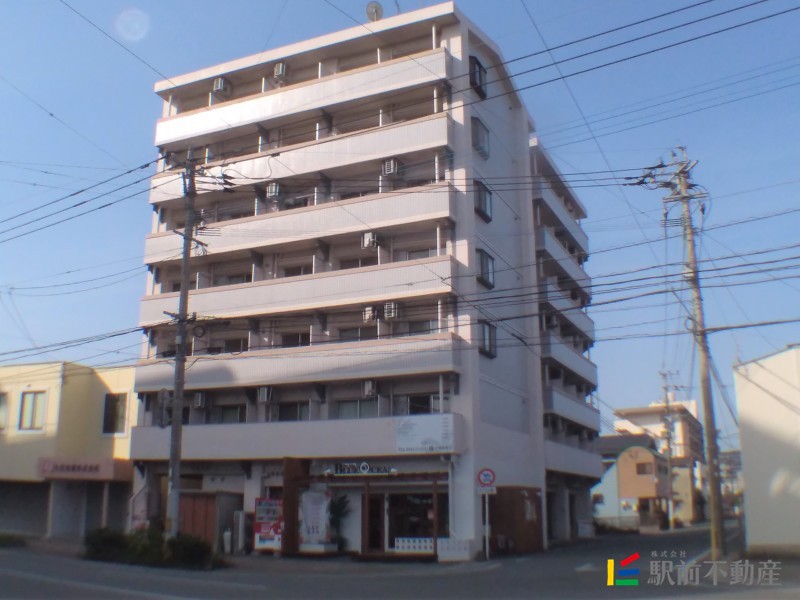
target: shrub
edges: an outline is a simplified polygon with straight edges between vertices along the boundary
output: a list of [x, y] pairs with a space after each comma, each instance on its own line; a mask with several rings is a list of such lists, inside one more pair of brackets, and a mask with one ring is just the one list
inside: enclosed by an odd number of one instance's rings
[[128, 538], [123, 532], [109, 529], [110, 528], [99, 528], [91, 531], [85, 536], [86, 558], [93, 560], [113, 562], [127, 562], [129, 551], [129, 543]]
[[163, 564], [165, 556], [163, 539], [161, 534], [155, 529], [140, 529], [128, 535], [128, 546], [127, 561], [136, 564], [152, 566], [159, 566]]
[[213, 552], [211, 546], [205, 540], [190, 535], [180, 533], [175, 537], [167, 541], [167, 559], [169, 564], [180, 567], [199, 568], [206, 568], [212, 565]]

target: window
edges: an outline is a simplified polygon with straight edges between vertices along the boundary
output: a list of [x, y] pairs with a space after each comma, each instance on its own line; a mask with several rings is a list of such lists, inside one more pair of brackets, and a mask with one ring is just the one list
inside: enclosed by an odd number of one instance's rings
[[114, 434], [125, 433], [126, 429], [127, 399], [127, 394], [105, 394], [105, 402], [103, 422], [103, 434]]
[[400, 416], [422, 414], [429, 414], [432, 412], [433, 404], [431, 395], [412, 395], [410, 396], [400, 396], [393, 399], [392, 411], [393, 415]]
[[296, 276], [309, 275], [313, 273], [313, 264], [306, 264], [302, 265], [288, 267], [284, 267], [284, 277], [292, 277]]
[[494, 258], [484, 250], [479, 249], [476, 251], [478, 267], [476, 276], [478, 281], [488, 288], [493, 288], [495, 284], [494, 277]]
[[225, 353], [239, 353], [247, 351], [249, 349], [248, 338], [246, 337], [239, 338], [229, 339], [224, 340], [224, 344], [223, 348]]
[[285, 333], [281, 334], [281, 345], [284, 347], [293, 347], [310, 346], [310, 332], [299, 332], [297, 333]]
[[310, 414], [309, 402], [300, 402], [298, 403], [282, 403], [278, 405], [278, 421], [305, 421], [309, 420]]
[[359, 341], [377, 338], [377, 326], [367, 326], [365, 327], [360, 327], [340, 329], [339, 332], [339, 341]]
[[488, 158], [490, 154], [489, 135], [489, 130], [480, 119], [476, 117], [472, 117], [471, 121], [472, 129], [472, 146], [484, 159]]
[[244, 423], [246, 420], [246, 409], [244, 405], [235, 405], [231, 406], [224, 406], [220, 407], [220, 416], [222, 424], [233, 424]]
[[408, 322], [408, 335], [425, 335], [433, 332], [437, 332], [437, 321], [425, 320], [423, 321], [412, 321]]
[[363, 399], [340, 401], [337, 404], [337, 415], [338, 419], [349, 419], [378, 417], [378, 398], [361, 398]]
[[252, 275], [249, 273], [241, 273], [243, 274], [219, 275], [214, 277], [212, 283], [212, 287], [241, 284], [252, 282]]
[[492, 194], [488, 187], [480, 181], [474, 179], [474, 194], [475, 212], [487, 223], [492, 220]]
[[377, 265], [378, 261], [377, 256], [370, 256], [366, 257], [352, 259], [340, 260], [340, 268], [341, 270], [371, 266]]
[[4, 430], [7, 426], [7, 410], [8, 412], [7, 395], [4, 393], [0, 393], [0, 431]]
[[487, 71], [482, 65], [478, 58], [474, 56], [469, 56], [469, 78], [470, 86], [474, 89], [481, 99], [485, 99], [487, 95], [486, 86], [486, 79]]
[[497, 356], [496, 339], [496, 327], [490, 323], [483, 321], [479, 321], [480, 331], [480, 343], [479, 350], [481, 354], [493, 358]]
[[636, 463], [636, 469], [637, 475], [651, 475], [653, 472], [653, 463]]
[[44, 427], [45, 411], [45, 392], [22, 392], [18, 429], [23, 430], [40, 430]]

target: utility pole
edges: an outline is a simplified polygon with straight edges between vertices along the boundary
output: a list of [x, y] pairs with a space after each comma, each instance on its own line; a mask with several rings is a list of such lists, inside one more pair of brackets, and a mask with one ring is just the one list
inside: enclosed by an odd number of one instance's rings
[[664, 187], [670, 187], [672, 191], [671, 195], [664, 198], [664, 202], [679, 202], [682, 206], [682, 222], [687, 260], [685, 278], [691, 289], [693, 301], [693, 324], [692, 331], [698, 351], [702, 401], [704, 420], [704, 429], [706, 460], [708, 471], [709, 497], [711, 528], [711, 561], [721, 560], [726, 555], [719, 467], [719, 454], [711, 385], [709, 347], [705, 325], [703, 303], [696, 256], [695, 233], [692, 219], [691, 200], [700, 196], [689, 192], [691, 188], [689, 181], [692, 168], [698, 163], [688, 159], [684, 148], [680, 148], [683, 152], [683, 160], [674, 162], [670, 166], [678, 167]]
[[174, 375], [174, 388], [172, 401], [169, 470], [166, 522], [166, 535], [171, 538], [176, 536], [179, 531], [181, 459], [183, 402], [185, 377], [188, 307], [190, 280], [190, 261], [195, 225], [195, 168], [192, 158], [192, 152], [189, 148], [183, 176], [185, 208], [185, 227], [182, 235], [183, 243], [180, 288], [177, 322], [175, 364]]
[[672, 466], [672, 444], [673, 424], [670, 409], [670, 397], [667, 379], [668, 374], [662, 370], [660, 374], [662, 378], [663, 384], [665, 411], [664, 421], [665, 429], [667, 464], [667, 483], [668, 505], [669, 530], [675, 529], [674, 506], [673, 473]]

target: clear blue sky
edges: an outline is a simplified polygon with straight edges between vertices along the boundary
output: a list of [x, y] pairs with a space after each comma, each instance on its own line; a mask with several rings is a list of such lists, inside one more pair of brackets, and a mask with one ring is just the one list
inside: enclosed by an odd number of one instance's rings
[[[715, 326], [800, 317], [797, 248], [754, 255], [749, 253], [798, 243], [799, 213], [751, 221], [755, 217], [798, 208], [800, 137], [800, 15], [800, 11], [568, 79], [578, 107], [562, 81], [539, 86], [522, 93], [545, 144], [564, 173], [623, 169], [653, 164], [677, 145], [687, 145], [691, 157], [700, 161], [693, 175], [712, 194], [702, 244], [703, 259], [745, 253], [747, 261], [787, 260], [745, 270], [771, 269], [760, 274], [734, 276], [736, 269], [709, 274], [706, 293], [708, 326]], [[153, 134], [161, 103], [151, 90], [160, 77], [56, 0], [4, 3], [1, 79], [0, 221], [155, 158]], [[19, 228], [20, 223], [50, 212], [47, 208], [1, 225], [0, 268], [0, 352], [135, 327], [145, 274], [137, 270], [152, 216], [144, 193], [94, 213], [12, 241], [1, 241], [50, 220]], [[321, 0], [140, 1], [136, 2], [70, 0], [71, 5], [162, 73], [170, 76], [355, 25], [354, 21]], [[678, 371], [674, 383], [693, 386], [690, 336], [632, 338], [638, 334], [659, 334], [686, 329], [675, 297], [653, 296], [640, 300], [599, 306], [593, 311], [599, 340], [591, 355], [599, 367], [604, 417], [615, 407], [648, 403], [661, 395], [658, 370]], [[576, 190], [590, 211], [586, 226], [595, 253], [586, 266], [599, 283], [620, 280], [602, 276], [682, 259], [680, 239], [663, 240], [661, 191], [599, 186], [587, 180]], [[549, 47], [695, 3], [627, 0], [524, 0]], [[465, 0], [457, 4], [499, 44], [506, 60], [541, 50], [544, 46], [520, 0]], [[797, 0], [770, 0], [753, 7], [560, 65], [565, 74], [800, 5]], [[800, 325], [782, 325], [713, 335], [711, 348], [724, 381], [732, 386], [731, 365], [800, 342]], [[553, 52], [557, 60], [749, 3], [745, 0], [718, 0], [672, 16]], [[70, 359], [99, 364], [136, 359], [138, 335], [129, 336], [27, 358], [33, 360]], [[365, 0], [330, 0], [353, 18], [364, 23]], [[518, 88], [558, 76], [552, 67], [516, 78]], [[736, 442], [731, 421], [717, 395], [725, 448]], [[512, 73], [550, 63], [547, 54], [511, 64]], [[52, 207], [62, 207], [113, 189], [112, 183]], [[596, 291], [596, 301], [638, 293]], [[404, 13], [432, 2], [400, 0]], [[63, 214], [70, 215], [108, 202], [109, 196]], [[115, 198], [147, 188], [141, 184], [110, 195]], [[601, 251], [645, 240], [653, 243], [620, 250]], [[598, 140], [594, 142], [579, 112], [586, 115]], [[385, 14], [396, 14], [394, 2], [384, 1]], [[135, 180], [133, 175], [120, 178], [118, 186]], [[730, 285], [750, 280], [765, 281], [754, 285]], [[737, 263], [720, 260], [717, 268]], [[744, 224], [714, 228], [738, 220]]]

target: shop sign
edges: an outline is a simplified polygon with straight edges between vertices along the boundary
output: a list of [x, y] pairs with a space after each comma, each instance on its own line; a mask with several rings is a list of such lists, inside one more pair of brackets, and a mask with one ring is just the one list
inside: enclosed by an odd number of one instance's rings
[[254, 547], [256, 550], [271, 549], [280, 549], [280, 540], [283, 528], [282, 513], [282, 504], [281, 500], [277, 500], [265, 498], [257, 498], [255, 502], [255, 511], [253, 528], [254, 534]]
[[397, 474], [397, 469], [384, 465], [371, 465], [366, 461], [359, 462], [346, 462], [334, 463], [333, 476], [361, 476], [384, 475]]
[[403, 453], [423, 454], [428, 453], [450, 453], [455, 452], [455, 448], [452, 415], [445, 414], [396, 418], [395, 433], [396, 452]]
[[110, 480], [114, 478], [114, 459], [75, 459], [41, 458], [38, 464], [39, 476], [46, 479], [91, 480]]
[[330, 519], [330, 503], [331, 497], [330, 492], [306, 491], [302, 493], [300, 501], [300, 544], [323, 544], [330, 541], [329, 523]]

